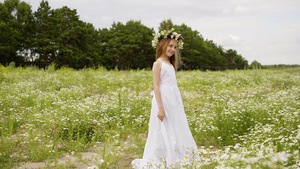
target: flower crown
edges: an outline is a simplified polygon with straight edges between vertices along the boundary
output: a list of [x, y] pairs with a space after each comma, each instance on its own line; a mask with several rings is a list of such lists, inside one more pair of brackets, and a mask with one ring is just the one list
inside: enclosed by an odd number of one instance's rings
[[157, 47], [160, 41], [160, 40], [168, 38], [173, 39], [175, 39], [177, 41], [178, 49], [183, 49], [183, 43], [184, 45], [183, 38], [180, 33], [179, 34], [175, 32], [172, 32], [176, 29], [172, 28], [171, 30], [167, 31], [166, 30], [159, 32], [161, 33], [152, 34], [154, 35], [154, 39], [152, 41], [152, 45], [155, 49]]

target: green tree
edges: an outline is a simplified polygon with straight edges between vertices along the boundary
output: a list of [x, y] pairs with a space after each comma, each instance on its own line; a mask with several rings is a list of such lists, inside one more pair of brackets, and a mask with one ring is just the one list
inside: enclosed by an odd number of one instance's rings
[[84, 67], [85, 63], [85, 55], [83, 47], [86, 42], [84, 37], [86, 33], [83, 27], [86, 26], [83, 22], [79, 20], [79, 16], [77, 14], [76, 10], [72, 10], [65, 6], [61, 8], [54, 10], [54, 17], [57, 23], [57, 29], [55, 36], [55, 42], [58, 46], [55, 59], [54, 61], [60, 66], [67, 65], [71, 67], [78, 68]]
[[196, 30], [192, 30], [192, 28], [184, 24], [180, 24], [182, 25], [174, 25], [174, 27], [175, 31], [183, 35], [184, 41], [184, 48], [181, 53], [182, 59], [181, 59], [185, 67], [190, 69], [191, 68], [196, 66], [194, 65], [206, 65], [210, 64], [207, 55], [206, 49], [204, 45], [205, 42], [201, 34]]
[[119, 22], [117, 23], [113, 23], [112, 27], [109, 30], [105, 28], [100, 31], [100, 35], [101, 43], [103, 47], [103, 58], [102, 56], [103, 65], [110, 69], [116, 67], [120, 69], [127, 69], [132, 68], [134, 69], [139, 68], [152, 67], [151, 66], [155, 59], [155, 54], [154, 50], [151, 45], [151, 41], [153, 37], [152, 34], [155, 32], [151, 29], [143, 25], [142, 25], [140, 21], [134, 21], [130, 20], [125, 25]]
[[42, 1], [39, 8], [35, 13], [36, 21], [37, 25], [35, 40], [35, 52], [38, 57], [37, 61], [41, 67], [47, 66], [54, 61], [59, 67], [66, 65], [75, 68], [80, 68], [87, 67], [96, 66], [101, 63], [99, 58], [100, 50], [98, 49], [99, 43], [99, 36], [97, 31], [92, 24], [84, 22], [80, 20], [76, 10], [72, 10], [65, 6], [61, 8], [53, 10], [50, 7], [47, 1]]
[[261, 63], [257, 62], [259, 61], [254, 60], [254, 62], [253, 60], [249, 66], [250, 69], [262, 69], [262, 67]]
[[17, 20], [19, 33], [21, 34], [20, 37], [19, 41], [21, 45], [18, 54], [22, 56], [24, 61], [27, 62], [33, 61], [34, 59], [34, 45], [33, 47], [34, 38], [36, 27], [33, 14], [30, 5], [24, 2], [20, 2], [19, 6], [18, 4]]
[[27, 37], [28, 34], [32, 33], [31, 28], [33, 19], [30, 5], [24, 2], [20, 2], [19, 0], [5, 0], [4, 3], [0, 3], [0, 48], [1, 63], [5, 65], [6, 64], [13, 61], [18, 65], [23, 63], [23, 57], [26, 56], [26, 52], [30, 42]]
[[163, 20], [160, 24], [159, 28], [159, 32], [165, 30], [171, 30], [173, 27], [174, 26], [172, 21], [170, 20], [172, 19], [167, 19], [169, 20]]
[[239, 65], [246, 66], [248, 65], [248, 61], [244, 59], [241, 55], [237, 53], [237, 51], [232, 49], [228, 49], [227, 51], [226, 49], [225, 55], [224, 55], [227, 61], [227, 64], [230, 65]]
[[221, 54], [224, 54], [220, 51], [220, 47], [216, 46], [218, 45], [216, 44], [211, 40], [206, 40], [204, 44], [206, 49], [207, 55], [210, 65], [226, 65], [225, 63], [225, 59], [223, 55]]
[[34, 14], [35, 18], [35, 22], [37, 26], [36, 28], [35, 37], [33, 45], [35, 46], [34, 48], [34, 52], [36, 55], [36, 60], [37, 64], [41, 67], [44, 67], [48, 65], [53, 61], [55, 60], [56, 51], [58, 50], [59, 46], [55, 42], [55, 37], [59, 38], [58, 33], [57, 22], [54, 17], [54, 12], [49, 5], [48, 1], [46, 1], [42, 0], [37, 10]]

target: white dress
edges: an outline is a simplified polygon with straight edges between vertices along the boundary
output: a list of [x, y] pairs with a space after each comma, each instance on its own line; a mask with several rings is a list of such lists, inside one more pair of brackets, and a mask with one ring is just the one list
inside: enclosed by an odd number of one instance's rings
[[[158, 105], [153, 91], [149, 94], [153, 95], [151, 112], [149, 125], [148, 136], [144, 151], [143, 158], [141, 159], [136, 159], [132, 161], [132, 167], [136, 169], [147, 168], [156, 168], [171, 167], [177, 160], [177, 162], [188, 156], [193, 154], [189, 153], [193, 150], [198, 149], [190, 131], [181, 98], [180, 92], [178, 88], [177, 83], [175, 72], [173, 65], [168, 64], [159, 59], [162, 63], [160, 74], [160, 82], [159, 87], [161, 94], [162, 101], [165, 113], [164, 119], [162, 123], [157, 117], [158, 113]], [[196, 157], [199, 161], [200, 161], [200, 157]]]

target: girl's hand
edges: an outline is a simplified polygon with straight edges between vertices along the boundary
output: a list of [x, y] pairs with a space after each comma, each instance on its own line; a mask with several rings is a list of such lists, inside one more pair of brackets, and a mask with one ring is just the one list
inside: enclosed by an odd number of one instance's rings
[[162, 122], [165, 114], [164, 109], [159, 109], [159, 111], [157, 116]]

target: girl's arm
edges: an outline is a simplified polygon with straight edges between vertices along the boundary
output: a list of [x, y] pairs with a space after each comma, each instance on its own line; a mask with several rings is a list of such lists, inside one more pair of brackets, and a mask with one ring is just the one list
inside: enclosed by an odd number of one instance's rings
[[157, 117], [162, 121], [163, 121], [164, 115], [164, 110], [162, 102], [161, 95], [159, 87], [160, 79], [160, 71], [162, 63], [158, 61], [154, 62], [152, 70], [153, 74], [153, 78], [154, 90], [155, 96], [158, 106], [159, 110], [158, 115]]

